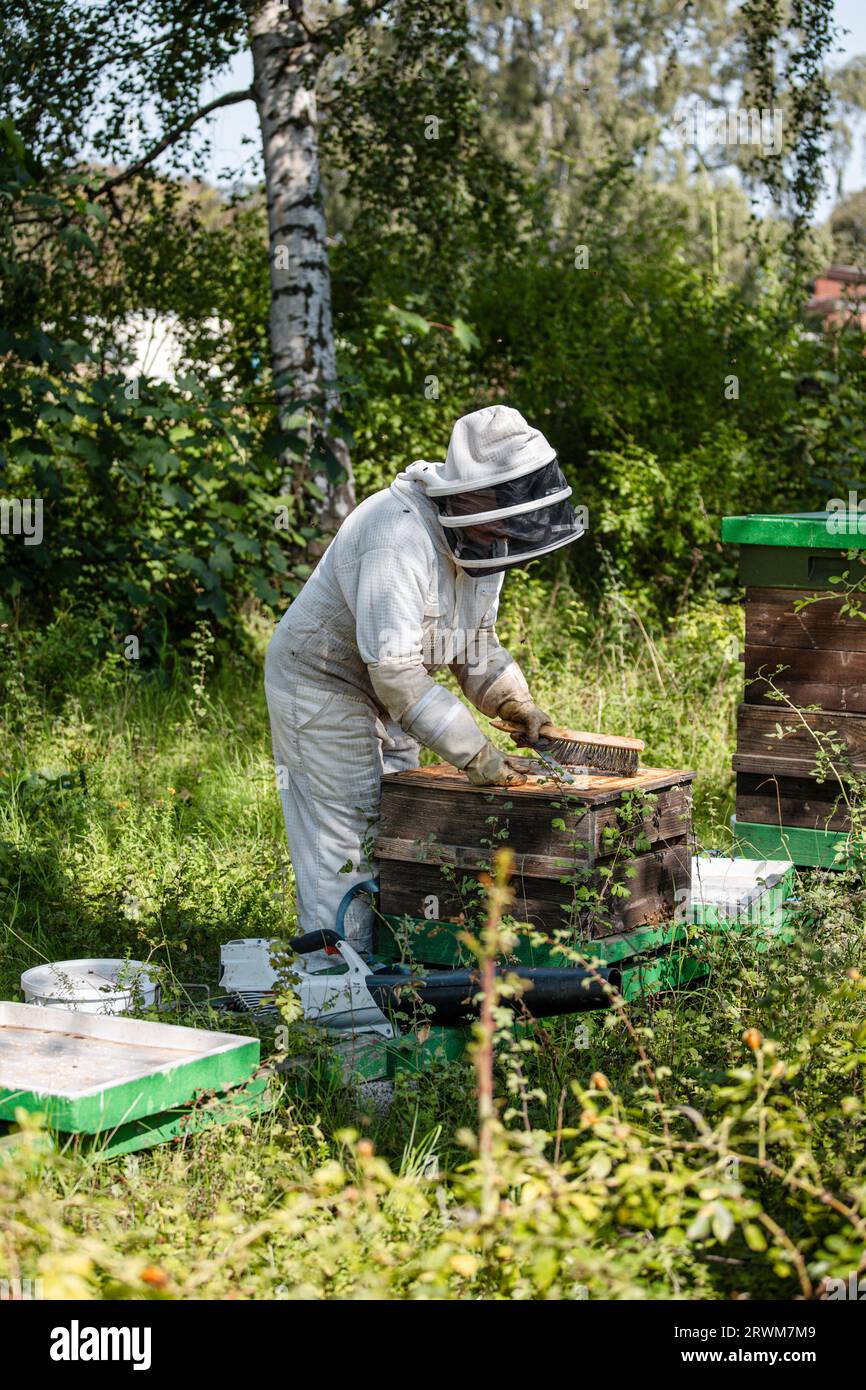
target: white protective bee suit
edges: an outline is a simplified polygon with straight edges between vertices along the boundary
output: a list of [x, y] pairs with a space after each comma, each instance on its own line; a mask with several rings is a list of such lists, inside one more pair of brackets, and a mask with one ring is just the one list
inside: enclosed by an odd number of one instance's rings
[[[501, 494], [509, 506], [481, 514], [499, 485], [514, 488], [554, 470], [559, 483], [548, 484], [552, 516], [568, 492], [549, 443], [513, 409], [494, 405], [465, 417], [456, 423], [445, 463], [415, 462], [387, 488], [368, 498], [346, 519], [302, 591], [280, 621], [267, 651], [265, 679], [277, 776], [297, 890], [297, 912], [301, 931], [331, 928], [347, 889], [376, 875], [370, 847], [375, 834], [382, 774], [416, 767], [421, 743], [483, 785], [523, 780], [481, 730], [464, 702], [433, 679], [433, 671], [450, 666], [469, 702], [488, 716], [500, 715], [523, 725], [531, 742], [548, 717], [533, 702], [520, 666], [497, 641], [495, 623], [504, 568], [566, 543], [564, 528], [539, 547], [537, 527], [530, 539], [492, 542], [484, 532], [453, 529], [489, 515], [516, 516], [497, 528], [534, 520], [548, 501], [513, 501], [511, 492]], [[368, 947], [372, 917], [368, 906], [346, 916], [346, 936], [362, 949]], [[502, 558], [510, 543], [525, 550], [515, 558]], [[567, 541], [581, 534], [571, 513]], [[448, 516], [461, 506], [476, 515]]]

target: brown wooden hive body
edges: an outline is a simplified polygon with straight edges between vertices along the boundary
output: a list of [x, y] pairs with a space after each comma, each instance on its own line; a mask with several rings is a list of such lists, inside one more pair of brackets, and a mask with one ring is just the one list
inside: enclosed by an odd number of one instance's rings
[[[844, 610], [844, 599], [834, 594], [795, 612], [795, 603], [816, 591], [785, 588], [747, 588], [745, 603], [746, 634], [745, 669], [747, 681], [762, 672], [789, 698], [795, 708], [767, 698], [768, 685], [760, 679], [747, 684], [738, 715], [737, 747], [733, 764], [737, 779], [737, 821], [844, 832], [851, 827], [838, 779], [832, 772], [820, 783], [814, 776], [818, 746], [815, 735], [830, 737], [844, 749], [834, 760], [835, 766], [866, 775], [866, 620]], [[820, 711], [804, 708], [818, 704]], [[779, 665], [787, 669], [773, 675]]]
[[[690, 886], [692, 772], [644, 768], [633, 778], [593, 775], [577, 788], [559, 786], [549, 777], [531, 777], [524, 786], [513, 788], [473, 787], [456, 768], [443, 764], [384, 777], [376, 854], [380, 864], [380, 910], [388, 916], [453, 920], [467, 914], [480, 877], [488, 871], [495, 848], [506, 845], [514, 851], [513, 916], [549, 933], [571, 925], [584, 937], [598, 937], [627, 931], [649, 922], [670, 919], [680, 894]], [[639, 789], [658, 798], [637, 823], [618, 836], [618, 850], [605, 835], [605, 830], [619, 828], [624, 796]], [[603, 892], [601, 908], [577, 909], [574, 882], [563, 883], [563, 878], [582, 881]], [[611, 881], [625, 885], [630, 896], [620, 898], [609, 891]], [[643, 836], [650, 847], [626, 848]]]

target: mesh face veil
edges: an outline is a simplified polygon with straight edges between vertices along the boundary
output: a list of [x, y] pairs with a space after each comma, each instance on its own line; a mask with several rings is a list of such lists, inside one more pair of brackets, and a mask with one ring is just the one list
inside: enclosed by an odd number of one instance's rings
[[475, 483], [464, 491], [450, 490], [444, 495], [434, 496], [444, 531], [455, 559], [462, 569], [475, 573], [500, 572], [550, 553], [579, 538], [584, 530], [568, 500], [572, 491], [554, 458], [540, 467], [504, 482]]

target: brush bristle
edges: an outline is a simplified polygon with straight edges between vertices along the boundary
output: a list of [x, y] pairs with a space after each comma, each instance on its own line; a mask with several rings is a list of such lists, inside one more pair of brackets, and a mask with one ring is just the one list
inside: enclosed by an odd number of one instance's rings
[[562, 739], [556, 740], [540, 740], [538, 746], [541, 752], [564, 766], [588, 766], [599, 772], [626, 777], [636, 775], [639, 763], [638, 750], [601, 745], [589, 744]]

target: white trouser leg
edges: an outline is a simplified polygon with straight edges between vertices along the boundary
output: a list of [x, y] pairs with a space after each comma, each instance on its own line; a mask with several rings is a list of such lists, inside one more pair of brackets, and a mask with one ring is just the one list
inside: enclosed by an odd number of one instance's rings
[[[375, 714], [367, 706], [318, 687], [299, 682], [278, 691], [266, 686], [277, 776], [297, 890], [297, 914], [302, 932], [334, 927], [338, 907], [351, 886], [375, 876], [375, 864], [367, 856], [367, 849], [374, 836], [379, 807], [382, 752]], [[346, 938], [362, 949], [370, 949], [372, 930], [372, 912], [360, 906], [345, 919]]]

